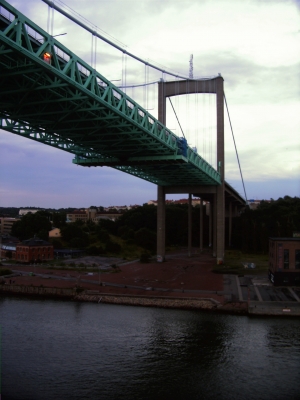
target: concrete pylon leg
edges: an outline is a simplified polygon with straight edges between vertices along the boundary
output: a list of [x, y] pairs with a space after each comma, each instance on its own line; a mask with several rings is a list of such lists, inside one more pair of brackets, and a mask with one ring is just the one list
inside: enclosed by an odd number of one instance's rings
[[188, 203], [188, 257], [191, 257], [192, 253], [192, 207], [191, 194], [189, 194]]
[[213, 257], [217, 257], [217, 232], [218, 228], [217, 223], [217, 196], [215, 193], [213, 196], [212, 219], [213, 221], [213, 241], [212, 245], [213, 249]]
[[225, 194], [224, 190], [225, 174], [225, 166], [224, 143], [224, 98], [223, 79], [216, 79], [216, 98], [217, 120], [217, 157], [218, 167], [221, 178], [221, 184], [217, 188], [217, 195], [216, 216], [217, 240], [216, 244], [217, 246], [217, 264], [222, 264], [224, 259], [225, 245]]
[[225, 218], [224, 213], [225, 215], [224, 204], [224, 190], [222, 185], [217, 188], [217, 199], [216, 220], [216, 226], [217, 230], [216, 234], [217, 250], [216, 258], [217, 256], [217, 264], [222, 264], [224, 259], [225, 235], [225, 231], [224, 227], [225, 223]]
[[200, 199], [200, 232], [199, 230], [200, 238], [200, 252], [204, 251], [203, 250], [203, 201], [204, 200]]
[[231, 247], [231, 243], [232, 231], [232, 202], [229, 202], [229, 237], [228, 241], [229, 247]]
[[212, 202], [210, 202], [209, 205], [209, 247], [212, 247]]
[[163, 186], [158, 186], [157, 197], [157, 262], [161, 262], [165, 261], [165, 191]]

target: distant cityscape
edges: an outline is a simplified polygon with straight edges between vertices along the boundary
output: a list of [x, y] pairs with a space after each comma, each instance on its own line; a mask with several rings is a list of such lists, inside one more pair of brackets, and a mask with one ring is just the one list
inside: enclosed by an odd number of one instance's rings
[[[88, 208], [63, 208], [57, 209], [33, 207], [0, 207], [0, 235], [10, 234], [11, 232], [12, 225], [23, 216], [29, 213], [33, 214], [39, 211], [47, 211], [51, 213], [56, 212], [64, 212], [66, 215], [66, 222], [74, 222], [80, 220], [84, 222], [89, 220], [97, 223], [101, 219], [106, 219], [115, 220], [127, 211], [136, 208], [141, 207], [141, 205], [134, 204], [134, 205], [111, 206], [107, 207], [99, 206], [92, 206]], [[166, 200], [166, 205], [188, 204], [188, 199], [180, 199], [178, 200]], [[248, 201], [248, 204], [251, 209], [256, 209], [259, 204], [263, 201], [269, 202], [272, 200], [255, 200], [253, 199]], [[150, 200], [145, 204], [157, 206], [157, 200]], [[199, 199], [192, 199], [192, 206], [196, 206], [199, 205]], [[57, 238], [57, 232], [49, 233], [49, 237], [56, 236]]]

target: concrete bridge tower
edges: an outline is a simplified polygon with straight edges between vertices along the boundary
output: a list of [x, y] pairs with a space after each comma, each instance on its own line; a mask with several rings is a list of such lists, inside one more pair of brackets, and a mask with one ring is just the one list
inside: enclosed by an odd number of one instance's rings
[[[217, 135], [217, 160], [218, 170], [221, 176], [221, 185], [215, 186], [209, 186], [201, 185], [200, 181], [198, 186], [184, 186], [178, 187], [162, 186], [158, 186], [157, 234], [157, 257], [158, 261], [164, 261], [165, 257], [165, 198], [166, 194], [175, 193], [189, 193], [189, 207], [191, 207], [191, 195], [193, 194], [210, 202], [211, 217], [213, 222], [213, 254], [217, 259], [217, 263], [223, 263], [225, 247], [225, 170], [224, 143], [224, 98], [223, 79], [220, 75], [214, 78], [203, 80], [186, 80], [165, 82], [163, 81], [159, 82], [158, 97], [158, 119], [166, 126], [166, 101], [168, 97], [186, 94], [201, 93], [216, 93]], [[191, 250], [191, 218], [189, 218], [189, 254]]]

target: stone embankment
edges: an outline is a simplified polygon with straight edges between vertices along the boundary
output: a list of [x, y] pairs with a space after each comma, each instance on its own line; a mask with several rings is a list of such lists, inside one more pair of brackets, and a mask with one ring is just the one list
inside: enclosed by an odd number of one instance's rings
[[137, 296], [133, 295], [114, 295], [100, 294], [93, 291], [86, 291], [75, 296], [74, 299], [80, 301], [84, 301], [101, 303], [106, 303], [124, 305], [144, 306], [151, 307], [171, 308], [182, 309], [196, 309], [211, 310], [216, 309], [220, 305], [216, 300], [208, 298], [182, 298], [160, 297]]
[[89, 290], [78, 292], [78, 290], [69, 288], [61, 288], [13, 285], [0, 285], [0, 292], [8, 294], [13, 294], [63, 298], [69, 299], [75, 301], [127, 305], [142, 306], [181, 309], [218, 310], [221, 305], [216, 300], [208, 298], [193, 298], [189, 297], [185, 298], [157, 297], [153, 297], [129, 295], [121, 295], [103, 294], [96, 291]]

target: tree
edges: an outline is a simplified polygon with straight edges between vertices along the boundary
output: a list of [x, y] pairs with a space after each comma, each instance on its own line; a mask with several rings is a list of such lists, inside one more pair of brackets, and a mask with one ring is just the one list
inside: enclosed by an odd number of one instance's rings
[[150, 251], [154, 251], [156, 247], [156, 233], [146, 228], [140, 228], [135, 234], [135, 241], [137, 245], [142, 247]]
[[300, 231], [300, 198], [297, 197], [293, 198], [286, 196], [270, 202], [262, 201], [256, 210], [246, 209], [239, 218], [234, 218], [233, 225], [233, 246], [247, 252], [268, 252], [269, 243], [267, 238], [272, 237], [292, 237], [294, 231]]
[[53, 212], [52, 218], [53, 222], [53, 226], [57, 228], [61, 228], [61, 227], [66, 225], [66, 213], [64, 212], [55, 212], [54, 214]]
[[69, 244], [69, 246], [77, 248], [81, 248], [86, 247], [89, 243], [89, 238], [88, 234], [84, 231], [84, 225], [80, 222], [82, 221], [75, 221], [77, 222], [67, 224], [61, 228], [61, 235], [63, 240]]
[[[34, 214], [30, 213], [23, 216], [22, 219], [14, 223], [12, 227], [11, 234], [15, 236], [21, 240], [29, 239], [42, 232], [44, 236], [47, 236], [48, 241], [48, 233], [52, 227], [48, 214], [47, 217], [42, 210]], [[45, 235], [45, 231], [47, 234]]]

